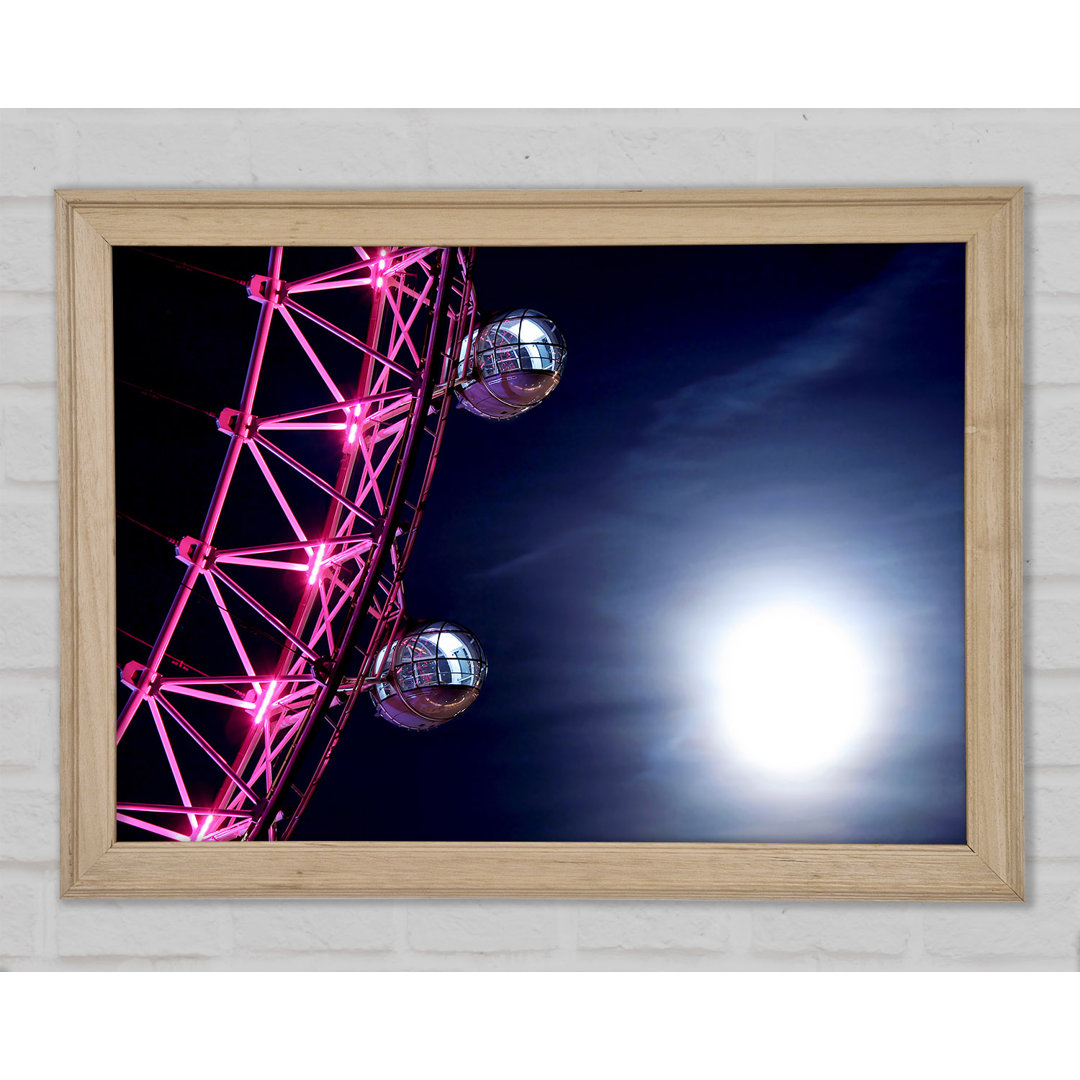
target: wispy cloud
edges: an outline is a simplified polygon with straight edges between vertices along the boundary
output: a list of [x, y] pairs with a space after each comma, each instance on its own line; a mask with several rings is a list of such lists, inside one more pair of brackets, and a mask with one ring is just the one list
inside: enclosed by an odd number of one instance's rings
[[656, 418], [646, 432], [646, 437], [667, 440], [706, 429], [714, 431], [771, 406], [788, 393], [808, 383], [866, 361], [880, 326], [893, 324], [920, 288], [940, 269], [940, 256], [908, 248], [874, 281], [822, 315], [809, 329], [783, 343], [771, 354], [741, 368], [701, 379], [656, 402]]
[[604, 524], [599, 523], [565, 529], [556, 533], [547, 535], [524, 551], [470, 575], [473, 579], [484, 580], [503, 578], [516, 575], [573, 545], [604, 530]]

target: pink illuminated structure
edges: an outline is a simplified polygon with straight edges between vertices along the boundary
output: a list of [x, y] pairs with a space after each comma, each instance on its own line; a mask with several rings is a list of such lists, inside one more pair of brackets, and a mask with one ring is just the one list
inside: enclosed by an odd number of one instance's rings
[[[376, 656], [399, 632], [405, 618], [402, 578], [425, 504], [449, 408], [452, 404], [456, 360], [475, 325], [475, 302], [471, 279], [472, 251], [452, 247], [353, 248], [354, 258], [293, 281], [284, 276], [288, 250], [272, 248], [266, 273], [251, 278], [247, 293], [261, 308], [239, 403], [218, 413], [217, 426], [229, 441], [201, 528], [175, 545], [183, 578], [145, 661], [123, 664], [121, 682], [130, 691], [118, 717], [117, 743], [137, 728], [159, 745], [172, 782], [156, 801], [130, 801], [118, 784], [117, 820], [159, 838], [182, 841], [287, 840], [304, 811], [354, 708], [372, 690]], [[219, 670], [200, 672], [185, 651], [185, 610], [195, 594], [217, 609], [214, 626], [226, 644]], [[251, 521], [268, 532], [254, 542], [230, 543], [229, 506], [253, 484], [276, 510]], [[288, 411], [260, 411], [299, 370], [318, 391]], [[321, 293], [350, 289], [359, 326], [339, 325], [346, 320], [317, 313]], [[352, 361], [334, 366], [321, 355], [332, 334]]]

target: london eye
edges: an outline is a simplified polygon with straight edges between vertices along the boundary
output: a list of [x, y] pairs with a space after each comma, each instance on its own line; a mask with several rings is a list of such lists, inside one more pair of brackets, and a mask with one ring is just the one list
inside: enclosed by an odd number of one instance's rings
[[[443, 434], [453, 405], [494, 420], [511, 418], [541, 402], [557, 385], [565, 363], [566, 341], [550, 318], [528, 307], [481, 318], [472, 281], [474, 251], [462, 247], [390, 246], [329, 251], [272, 247], [264, 271], [234, 281], [259, 308], [247, 362], [228, 399], [201, 411], [204, 428], [220, 432], [216, 480], [196, 512], [194, 497], [183, 504], [191, 525], [184, 535], [170, 536], [117, 506], [128, 527], [148, 531], [159, 548], [171, 544], [176, 588], [167, 607], [148, 613], [156, 632], [142, 636], [118, 625], [120, 700], [116, 742], [134, 745], [117, 774], [117, 822], [131, 838], [185, 841], [288, 840], [312, 798], [346, 724], [357, 710], [413, 732], [430, 731], [463, 712], [481, 691], [488, 664], [478, 638], [457, 622], [415, 618], [406, 605], [404, 578], [432, 484]], [[152, 386], [118, 384], [117, 391], [163, 398]], [[180, 272], [197, 268], [161, 255]], [[191, 365], [212, 363], [208, 356], [193, 356]]]

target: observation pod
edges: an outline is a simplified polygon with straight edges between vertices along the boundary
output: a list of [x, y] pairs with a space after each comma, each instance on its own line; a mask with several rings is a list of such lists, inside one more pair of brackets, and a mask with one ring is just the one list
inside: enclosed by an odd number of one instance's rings
[[393, 724], [413, 731], [424, 731], [442, 725], [465, 710], [476, 699], [487, 672], [487, 661], [480, 643], [470, 631], [454, 623], [441, 621], [423, 624], [391, 643], [380, 652], [376, 662], [377, 679], [372, 694], [378, 713]]
[[507, 419], [532, 408], [550, 394], [561, 378], [567, 350], [564, 337], [554, 321], [534, 309], [520, 308], [505, 312], [474, 331], [470, 340], [463, 344], [457, 372], [456, 393], [463, 407], [477, 415], [494, 419]]

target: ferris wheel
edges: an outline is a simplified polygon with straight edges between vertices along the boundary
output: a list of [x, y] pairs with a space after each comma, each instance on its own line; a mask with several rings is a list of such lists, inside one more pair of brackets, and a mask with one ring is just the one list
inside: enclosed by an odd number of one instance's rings
[[348, 260], [319, 270], [288, 278], [290, 249], [272, 247], [266, 270], [246, 281], [247, 295], [260, 306], [255, 336], [238, 398], [215, 414], [216, 427], [229, 441], [204, 517], [184, 538], [170, 538], [182, 569], [173, 599], [143, 657], [118, 664], [125, 699], [116, 726], [118, 744], [139, 730], [142, 751], [158, 754], [160, 784], [118, 769], [117, 821], [147, 837], [183, 841], [289, 839], [321, 779], [348, 719], [362, 703], [398, 727], [421, 732], [445, 724], [475, 700], [488, 668], [478, 639], [457, 623], [417, 621], [408, 612], [402, 587], [452, 404], [494, 420], [512, 417], [543, 401], [562, 377], [567, 345], [554, 322], [524, 307], [486, 320], [479, 318], [472, 279], [473, 249], [424, 246], [350, 248]]

